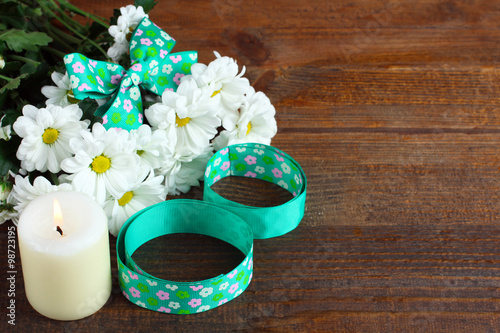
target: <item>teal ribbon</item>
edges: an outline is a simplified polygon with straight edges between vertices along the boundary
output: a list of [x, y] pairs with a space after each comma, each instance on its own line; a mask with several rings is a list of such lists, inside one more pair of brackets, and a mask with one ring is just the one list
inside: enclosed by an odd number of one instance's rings
[[[176, 199], [163, 202], [149, 207], [137, 213], [128, 220], [121, 229], [117, 239], [117, 254], [118, 270], [120, 287], [124, 296], [135, 304], [151, 310], [174, 314], [187, 314], [203, 312], [219, 306], [239, 296], [246, 288], [252, 279], [253, 265], [253, 241], [251, 228], [244, 220], [232, 213], [220, 207], [198, 200]], [[207, 280], [192, 282], [181, 282], [159, 279], [143, 271], [133, 260], [132, 256], [139, 247], [148, 241], [160, 236], [175, 233], [191, 233], [211, 236], [222, 240], [233, 245], [245, 255], [245, 259], [234, 269], [230, 272]]]
[[[217, 152], [207, 164], [204, 180], [204, 193], [203, 200], [224, 206], [228, 210], [243, 218], [252, 228], [255, 239], [264, 239], [282, 235], [296, 228], [303, 217], [306, 197], [306, 176], [300, 165], [290, 156], [279, 149], [269, 146], [250, 143], [228, 146]], [[260, 179], [276, 184], [287, 190], [293, 195], [293, 199], [279, 206], [267, 207], [257, 207], [247, 206], [227, 199], [214, 191], [211, 186], [220, 180], [229, 176], [237, 176]]]
[[103, 117], [103, 124], [106, 129], [116, 127], [129, 130], [138, 128], [143, 122], [143, 111], [140, 87], [158, 95], [169, 89], [175, 91], [180, 82], [181, 77], [190, 73], [191, 65], [197, 61], [198, 55], [196, 51], [189, 51], [171, 54], [170, 53], [176, 41], [145, 16], [133, 32], [129, 43], [131, 66], [128, 70], [117, 64], [90, 59], [79, 53], [72, 53], [65, 56], [64, 60], [75, 98], [81, 100], [86, 98], [99, 99], [111, 96], [110, 100], [96, 111], [96, 116]]
[[[207, 311], [223, 304], [237, 297], [248, 287], [253, 275], [253, 239], [275, 237], [286, 233], [297, 227], [304, 214], [306, 191], [306, 178], [301, 166], [288, 155], [280, 150], [270, 146], [248, 143], [228, 146], [217, 152], [207, 164], [205, 175], [204, 201], [181, 199], [170, 200], [149, 207], [133, 215], [120, 230], [117, 240], [117, 255], [119, 283], [124, 296], [135, 304], [150, 310], [174, 314], [187, 314]], [[222, 240], [236, 247], [245, 255], [245, 259], [235, 268], [229, 272], [207, 280], [192, 282], [179, 282], [159, 279], [142, 270], [132, 258], [135, 251], [142, 245], [150, 240], [163, 235], [177, 233], [191, 233], [211, 236]], [[278, 185], [286, 189], [293, 195], [293, 199], [282, 205], [271, 207], [255, 207], [245, 206], [225, 199], [209, 187], [221, 179], [229, 176], [238, 176], [261, 179]]]

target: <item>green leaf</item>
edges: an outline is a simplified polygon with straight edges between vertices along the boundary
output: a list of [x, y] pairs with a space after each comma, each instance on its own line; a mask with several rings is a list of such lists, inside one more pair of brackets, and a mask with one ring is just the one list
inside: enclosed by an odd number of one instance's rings
[[34, 64], [35, 63], [27, 62], [29, 63], [25, 63], [20, 69], [20, 73], [23, 74], [25, 74], [29, 76], [37, 71], [38, 65]]
[[38, 46], [45, 46], [49, 44], [52, 40], [46, 33], [40, 32], [34, 32], [26, 33], [25, 31], [16, 29], [11, 29], [0, 34], [0, 40], [5, 41], [10, 49], [16, 52], [20, 52], [24, 50], [32, 51], [36, 51], [38, 48]]
[[8, 57], [6, 60], [6, 64], [5, 66], [0, 72], [3, 75], [9, 74], [10, 73], [19, 71], [22, 65], [22, 63], [18, 61], [9, 61]]
[[96, 100], [88, 98], [85, 99], [78, 103], [78, 105], [83, 112], [83, 116], [82, 119], [87, 119], [91, 120], [91, 124], [92, 123], [98, 122], [101, 118], [94, 115], [99, 106]]
[[150, 12], [158, 2], [156, 2], [153, 0], [135, 0], [134, 6], [135, 5], [136, 7], [141, 6], [142, 6], [145, 12], [146, 13]]
[[0, 23], [0, 30], [6, 30], [7, 29], [7, 25], [2, 23]]
[[8, 141], [0, 140], [0, 177], [3, 177], [9, 174], [9, 169], [15, 173], [19, 171], [20, 166], [20, 162], [16, 157], [16, 153], [21, 141], [19, 137], [14, 136]]
[[4, 111], [5, 118], [4, 116], [1, 122], [1, 126], [3, 127], [8, 125], [12, 125], [18, 117], [22, 115], [21, 112], [13, 109], [8, 109]]
[[27, 23], [23, 16], [23, 10], [21, 4], [17, 1], [7, 1], [3, 0], [0, 4], [0, 22], [7, 25], [7, 27], [22, 29], [26, 28]]
[[113, 15], [110, 19], [110, 25], [117, 25], [117, 21], [118, 19], [121, 15], [121, 13], [119, 9], [114, 9], [113, 11]]
[[0, 89], [0, 94], [2, 94], [7, 90], [12, 90], [18, 88], [21, 82], [21, 80], [27, 76], [27, 74], [21, 74], [21, 75], [11, 80], [5, 85], [1, 88]]

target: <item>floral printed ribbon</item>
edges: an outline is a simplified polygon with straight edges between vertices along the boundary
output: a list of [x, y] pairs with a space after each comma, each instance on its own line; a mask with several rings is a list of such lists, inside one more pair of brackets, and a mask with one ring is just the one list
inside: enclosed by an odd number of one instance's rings
[[[174, 314], [186, 314], [202, 312], [215, 308], [239, 296], [249, 286], [253, 273], [253, 238], [268, 238], [284, 234], [294, 229], [303, 217], [306, 193], [306, 177], [300, 165], [284, 152], [270, 146], [248, 143], [229, 146], [217, 152], [207, 165], [205, 176], [205, 188], [204, 201], [184, 199], [169, 200], [149, 207], [135, 214], [124, 224], [117, 238], [117, 255], [119, 283], [123, 294], [127, 299], [135, 304], [150, 310]], [[139, 247], [150, 240], [160, 236], [174, 233], [191, 233], [211, 236], [222, 240], [236, 247], [245, 255], [245, 259], [235, 268], [228, 273], [207, 280], [192, 282], [178, 282], [159, 279], [142, 270], [131, 257]], [[239, 176], [262, 179], [276, 184], [288, 190], [294, 197], [288, 202], [279, 206], [261, 208], [241, 205], [223, 198], [210, 189], [213, 184], [226, 176]]]
[[196, 51], [191, 51], [169, 54], [175, 44], [175, 40], [146, 17], [145, 17], [136, 28], [132, 34], [129, 46], [130, 51], [131, 67], [127, 70], [117, 64], [90, 59], [79, 53], [68, 54], [64, 58], [65, 66], [70, 77], [71, 85], [75, 98], [81, 100], [85, 98], [99, 99], [111, 96], [111, 99], [97, 110], [96, 115], [102, 117], [104, 127], [109, 128], [117, 127], [129, 130], [137, 128], [143, 123], [142, 103], [140, 86], [160, 96], [167, 89], [175, 91], [180, 83], [180, 78], [190, 73], [191, 65], [197, 61], [198, 55]]
[[[280, 150], [270, 146], [251, 143], [244, 143], [227, 147], [216, 152], [207, 165], [204, 180], [204, 201], [222, 205], [228, 210], [243, 218], [252, 228], [255, 239], [264, 239], [283, 235], [296, 228], [300, 222], [304, 214], [306, 194], [306, 179], [305, 174], [301, 167], [292, 157]], [[267, 207], [255, 207], [243, 205], [227, 199], [212, 190], [211, 186], [219, 180], [229, 176], [239, 176], [264, 180], [276, 184], [289, 191], [294, 196], [291, 200], [279, 206]]]
[[[252, 279], [253, 263], [253, 240], [251, 228], [243, 219], [220, 207], [198, 200], [176, 199], [163, 202], [149, 207], [139, 212], [130, 218], [121, 229], [117, 239], [117, 255], [119, 282], [123, 295], [130, 301], [147, 309], [174, 314], [187, 314], [201, 312], [217, 307], [239, 296], [246, 288]], [[234, 269], [229, 273], [206, 280], [194, 282], [179, 282], [160, 279], [152, 276], [142, 270], [132, 259], [133, 254], [141, 245], [154, 238], [171, 233], [193, 233], [211, 236], [227, 242], [239, 249], [245, 255], [245, 259]]]

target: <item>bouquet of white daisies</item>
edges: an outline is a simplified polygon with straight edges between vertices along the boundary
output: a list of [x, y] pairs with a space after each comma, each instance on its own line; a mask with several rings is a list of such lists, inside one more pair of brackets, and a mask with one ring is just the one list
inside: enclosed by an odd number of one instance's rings
[[[207, 162], [215, 151], [227, 145], [246, 142], [269, 144], [277, 130], [274, 107], [264, 93], [255, 91], [244, 76], [245, 67], [240, 70], [235, 60], [215, 53], [215, 59], [207, 65], [199, 63], [192, 64], [190, 74], [181, 78], [175, 91], [165, 90], [161, 96], [144, 91], [141, 96], [144, 107], [144, 124], [133, 130], [105, 129], [100, 118], [94, 116], [95, 110], [107, 100], [76, 100], [72, 90], [74, 84], [64, 69], [62, 58], [66, 53], [79, 52], [90, 55], [99, 60], [118, 63], [130, 68], [129, 51], [129, 35], [154, 6], [154, 1], [143, 0], [116, 10], [109, 26], [106, 21], [84, 12], [65, 1], [27, 0], [0, 5], [2, 11], [22, 10], [24, 15], [35, 16], [41, 24], [25, 23], [22, 27], [14, 21], [0, 22], [0, 110], [2, 117], [0, 148], [1, 203], [0, 223], [10, 220], [16, 223], [19, 215], [30, 201], [48, 192], [72, 190], [89, 194], [103, 207], [108, 217], [109, 231], [116, 236], [124, 222], [137, 211], [166, 199], [166, 195], [176, 195], [189, 191], [192, 186], [198, 186]], [[74, 27], [73, 14], [82, 15], [92, 20], [92, 25]], [[24, 44], [15, 41], [8, 34], [27, 39]], [[41, 5], [38, 10], [29, 6], [31, 2]], [[59, 22], [64, 26], [62, 30], [57, 29]]]

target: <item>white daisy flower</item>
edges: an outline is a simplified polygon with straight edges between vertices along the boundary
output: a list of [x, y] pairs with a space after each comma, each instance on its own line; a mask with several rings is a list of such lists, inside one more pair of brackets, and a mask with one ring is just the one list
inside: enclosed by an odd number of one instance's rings
[[82, 111], [77, 105], [71, 105], [64, 107], [49, 105], [45, 108], [38, 109], [30, 104], [23, 107], [23, 116], [19, 117], [13, 125], [14, 130], [19, 136], [23, 138], [17, 152], [17, 157], [21, 162], [21, 167], [29, 171], [37, 170], [43, 172], [48, 170], [53, 173], [57, 173], [61, 170], [60, 165], [61, 161], [73, 155], [69, 145], [71, 139], [79, 136], [79, 131], [88, 127], [88, 121], [81, 121]]
[[168, 132], [167, 135], [171, 132], [175, 133], [176, 141], [176, 151], [183, 155], [193, 154], [197, 155], [202, 153], [204, 149], [208, 146], [209, 142], [217, 133], [217, 129], [221, 123], [217, 115], [219, 107], [217, 98], [211, 98], [207, 91], [198, 88], [194, 79], [190, 78], [182, 81], [176, 92], [166, 91], [162, 94], [162, 103], [153, 104], [150, 108], [145, 111], [145, 115], [154, 129], [160, 129]]
[[238, 115], [231, 114], [226, 116], [223, 120], [223, 125], [225, 129], [214, 140], [214, 145], [216, 150], [220, 149], [228, 145], [251, 142], [269, 145], [273, 136], [277, 133], [277, 126], [275, 118], [275, 109], [266, 95], [261, 92], [256, 92], [251, 86], [245, 96], [245, 100]]
[[146, 125], [142, 125], [136, 130], [132, 130], [130, 133], [135, 140], [136, 144], [135, 151], [141, 160], [141, 163], [149, 166], [154, 169], [159, 168], [163, 165], [166, 160], [170, 159], [175, 146], [175, 135], [173, 138], [174, 140], [168, 140], [165, 131], [161, 130], [152, 131], [150, 126]]
[[45, 103], [47, 106], [51, 104], [63, 107], [80, 102], [74, 97], [72, 89], [72, 85], [69, 77], [67, 73], [63, 74], [54, 71], [51, 75], [52, 80], [57, 86], [46, 86], [42, 87], [41, 92], [47, 99]]
[[[28, 176], [24, 177], [17, 175], [15, 177], [15, 183], [11, 193], [7, 201], [15, 206], [13, 207], [20, 215], [30, 202], [41, 195], [57, 191], [68, 191], [72, 190], [71, 184], [65, 183], [58, 185], [51, 184], [47, 179], [42, 176], [38, 176], [34, 181], [32, 186]], [[18, 222], [18, 216], [11, 218], [16, 226]]]
[[134, 5], [128, 5], [125, 7], [121, 7], [120, 9], [121, 17], [125, 19], [129, 24], [131, 26], [135, 27], [141, 22], [144, 17], [150, 17], [144, 11], [144, 10], [142, 6], [135, 7]]
[[245, 66], [238, 75], [238, 65], [234, 59], [227, 57], [221, 57], [220, 54], [214, 51], [216, 59], [208, 65], [198, 63], [191, 65], [191, 73], [200, 88], [208, 87], [211, 91], [212, 96], [220, 95], [222, 108], [219, 115], [222, 119], [229, 114], [236, 114], [244, 99], [244, 95], [247, 91], [250, 85], [248, 79], [242, 77], [245, 71]]
[[169, 195], [178, 195], [181, 193], [187, 193], [192, 186], [199, 186], [199, 182], [202, 178], [205, 170], [206, 165], [213, 154], [213, 145], [208, 145], [200, 155], [182, 155], [175, 153], [171, 161], [174, 162], [157, 170], [157, 172], [165, 176], [164, 184]]
[[6, 63], [4, 58], [0, 53], [0, 69], [3, 69], [4, 68]]
[[165, 200], [165, 188], [162, 183], [163, 181], [163, 176], [155, 176], [152, 170], [148, 168], [142, 168], [141, 172], [137, 176], [136, 181], [122, 197], [108, 197], [103, 207], [108, 217], [108, 225], [110, 233], [117, 236], [121, 228], [126, 221], [130, 217], [138, 211], [147, 207]]
[[95, 198], [97, 204], [102, 204], [108, 196], [121, 197], [131, 186], [136, 179], [137, 165], [139, 164], [138, 157], [134, 152], [135, 144], [127, 131], [118, 131], [115, 129], [106, 130], [100, 123], [95, 123], [92, 128], [92, 132], [84, 131], [80, 131], [81, 138], [75, 138], [70, 141], [70, 146], [75, 155], [62, 161], [61, 168], [69, 174], [65, 179], [71, 181], [75, 190], [85, 193]]
[[143, 7], [141, 6], [136, 7], [132, 5], [128, 5], [125, 7], [121, 7], [120, 10], [121, 14], [117, 20], [117, 25], [111, 25], [108, 30], [110, 34], [114, 39], [115, 43], [108, 50], [108, 56], [114, 61], [119, 61], [123, 55], [128, 53], [130, 36], [134, 30], [144, 17], [149, 17], [145, 13]]

